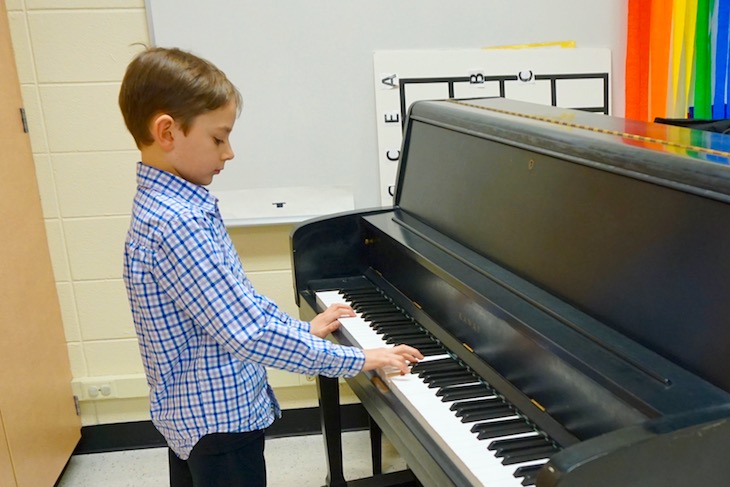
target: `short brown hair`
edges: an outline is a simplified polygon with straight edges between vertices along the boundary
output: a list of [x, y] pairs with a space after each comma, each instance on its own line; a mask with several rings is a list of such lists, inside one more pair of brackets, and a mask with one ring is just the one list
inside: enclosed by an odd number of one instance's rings
[[175, 48], [149, 48], [136, 56], [128, 66], [119, 92], [119, 104], [126, 126], [134, 138], [138, 148], [152, 144], [153, 139], [148, 126], [154, 116], [163, 113], [170, 115], [181, 127], [184, 133], [188, 131], [195, 117], [226, 105], [235, 100], [239, 114], [242, 106], [241, 94], [223, 72], [211, 63], [188, 52]]

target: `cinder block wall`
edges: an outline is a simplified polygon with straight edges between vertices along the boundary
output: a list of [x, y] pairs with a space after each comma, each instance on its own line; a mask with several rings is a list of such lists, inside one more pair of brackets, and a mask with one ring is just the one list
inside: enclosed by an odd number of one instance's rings
[[[149, 43], [144, 0], [5, 0], [7, 9], [36, 168], [73, 376], [73, 390], [81, 398], [82, 424], [88, 425], [149, 419], [146, 386], [121, 274], [123, 242], [130, 215], [131, 200], [135, 189], [134, 168], [139, 153], [125, 128], [116, 101], [124, 69], [136, 52]], [[290, 225], [230, 229], [232, 236], [254, 285], [292, 314], [298, 313], [293, 298], [288, 240]], [[311, 379], [272, 370], [271, 380], [284, 407], [305, 407], [317, 404]], [[91, 396], [89, 386], [109, 385], [109, 395]]]

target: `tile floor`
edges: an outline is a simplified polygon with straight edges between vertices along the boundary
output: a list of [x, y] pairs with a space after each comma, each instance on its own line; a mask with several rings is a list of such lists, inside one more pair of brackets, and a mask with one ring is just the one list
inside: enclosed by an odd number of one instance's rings
[[[147, 449], [73, 456], [56, 487], [160, 487], [169, 486], [167, 460], [167, 450], [163, 448]], [[265, 450], [269, 487], [315, 487], [324, 485], [326, 470], [323, 441], [321, 435], [266, 439]], [[343, 433], [343, 459], [346, 479], [350, 480], [372, 475], [368, 431]], [[403, 470], [406, 466], [395, 449], [383, 438], [383, 472]]]

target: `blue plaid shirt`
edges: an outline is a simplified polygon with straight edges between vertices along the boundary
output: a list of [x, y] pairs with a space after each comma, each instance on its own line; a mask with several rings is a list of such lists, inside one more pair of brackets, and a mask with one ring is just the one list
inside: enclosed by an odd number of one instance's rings
[[141, 355], [149, 385], [152, 421], [178, 456], [185, 460], [200, 437], [210, 433], [251, 431], [268, 427], [281, 412], [267, 380], [265, 366], [306, 374], [351, 377], [363, 368], [365, 354], [359, 349], [335, 345], [311, 334], [309, 323], [294, 319], [282, 311], [271, 301], [255, 291], [245, 273], [218, 211], [216, 198], [205, 189], [165, 172], [140, 163], [136, 166], [138, 187], [133, 206], [132, 218], [125, 245], [124, 278], [137, 334]]

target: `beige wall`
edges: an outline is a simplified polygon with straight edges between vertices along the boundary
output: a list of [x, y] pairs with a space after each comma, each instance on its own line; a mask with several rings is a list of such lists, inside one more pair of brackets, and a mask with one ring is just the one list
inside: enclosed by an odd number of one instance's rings
[[[7, 8], [36, 167], [72, 371], [74, 392], [82, 399], [82, 422], [86, 425], [148, 419], [148, 404], [137, 344], [121, 276], [123, 243], [135, 187], [134, 164], [139, 155], [123, 124], [116, 99], [124, 68], [135, 53], [142, 49], [134, 43], [149, 43], [144, 0], [5, 0]], [[231, 229], [231, 234], [253, 283], [290, 313], [297, 314], [293, 299], [288, 240], [290, 225]], [[315, 405], [315, 394], [307, 378], [274, 371], [270, 377], [285, 408]], [[111, 385], [110, 396], [89, 397], [89, 384]]]

